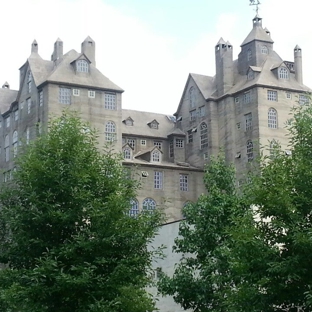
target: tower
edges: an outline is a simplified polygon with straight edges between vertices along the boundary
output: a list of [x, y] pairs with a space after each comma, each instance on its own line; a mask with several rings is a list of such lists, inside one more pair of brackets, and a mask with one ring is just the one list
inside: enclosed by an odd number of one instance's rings
[[93, 39], [89, 36], [82, 42], [81, 47], [81, 53], [84, 53], [94, 66], [96, 66], [95, 57], [95, 43]]
[[36, 40], [34, 40], [31, 45], [31, 53], [38, 53], [38, 44]]

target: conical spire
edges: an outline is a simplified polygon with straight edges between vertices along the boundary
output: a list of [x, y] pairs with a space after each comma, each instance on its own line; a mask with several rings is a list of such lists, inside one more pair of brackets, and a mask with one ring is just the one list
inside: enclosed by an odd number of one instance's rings
[[10, 89], [10, 86], [8, 82], [6, 81], [2, 86], [3, 89]]

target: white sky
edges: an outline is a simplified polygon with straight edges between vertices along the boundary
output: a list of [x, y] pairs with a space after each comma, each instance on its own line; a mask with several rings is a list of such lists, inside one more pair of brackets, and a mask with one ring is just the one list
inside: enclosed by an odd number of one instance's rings
[[[255, 13], [247, 0], [226, 0], [222, 1], [202, 0], [55, 0], [51, 1], [39, 0], [10, 0], [1, 5], [0, 29], [2, 29], [2, 41], [0, 51], [1, 70], [0, 75], [0, 85], [8, 81], [12, 90], [18, 88], [18, 68], [22, 66], [30, 54], [32, 40], [37, 40], [41, 57], [49, 60], [53, 50], [54, 43], [59, 36], [64, 41], [64, 53], [72, 49], [79, 51], [81, 42], [89, 35], [96, 43], [96, 60], [98, 69], [105, 75], [124, 90], [123, 103], [124, 108], [171, 114], [176, 111], [189, 72], [213, 76], [215, 74], [214, 47], [221, 36], [234, 46], [234, 58], [237, 58], [241, 44], [252, 28], [252, 19]], [[306, 0], [262, 0], [259, 13], [263, 20], [263, 26], [268, 28], [275, 43], [273, 48], [284, 60], [293, 61], [293, 49], [297, 43], [303, 49], [303, 70], [304, 83], [312, 89], [312, 57], [308, 58], [312, 50], [312, 26]]]

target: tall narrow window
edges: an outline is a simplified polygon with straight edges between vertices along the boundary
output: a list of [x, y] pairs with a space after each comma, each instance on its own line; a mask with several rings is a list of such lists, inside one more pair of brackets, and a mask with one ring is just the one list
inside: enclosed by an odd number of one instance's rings
[[243, 95], [243, 103], [246, 104], [250, 103], [251, 101], [251, 95], [249, 90], [247, 93], [246, 91]]
[[142, 204], [143, 210], [144, 211], [151, 212], [155, 210], [156, 208], [156, 204], [155, 200], [154, 200], [151, 198], [148, 198], [144, 199]]
[[30, 138], [30, 131], [28, 126], [26, 129], [26, 144], [29, 144]]
[[39, 105], [40, 107], [43, 106], [43, 93], [42, 89], [39, 93]]
[[12, 141], [13, 149], [13, 157], [16, 157], [17, 155], [18, 139], [18, 134], [16, 130], [13, 133]]
[[112, 110], [116, 110], [116, 96], [115, 94], [105, 93], [105, 100], [104, 98], [105, 103], [104, 105], [105, 109]]
[[32, 77], [32, 75], [30, 71], [28, 73], [27, 85], [28, 87], [28, 93], [31, 93]]
[[247, 140], [247, 146], [246, 144], [247, 150], [247, 161], [250, 162], [253, 160], [253, 143], [250, 139], [248, 142]]
[[6, 126], [7, 128], [10, 127], [10, 118], [11, 120], [10, 116], [10, 114], [5, 120]]
[[155, 162], [160, 162], [160, 154], [159, 150], [155, 149], [157, 150], [154, 150], [152, 153], [152, 161]]
[[163, 187], [163, 172], [159, 171], [155, 171], [154, 174], [154, 188], [157, 189], [162, 189]]
[[131, 217], [135, 217], [133, 218], [137, 217], [138, 213], [139, 215], [139, 205], [137, 200], [136, 199], [132, 199], [130, 202], [131, 206], [131, 208], [129, 212], [129, 216]]
[[244, 116], [245, 118], [245, 129], [246, 131], [251, 130], [252, 130], [252, 113], [249, 113]]
[[270, 108], [268, 111], [268, 127], [272, 129], [277, 129], [277, 112], [274, 108]]
[[59, 103], [64, 104], [71, 104], [71, 89], [67, 88], [60, 87], [59, 90]]
[[78, 60], [76, 63], [77, 68], [77, 72], [83, 72], [88, 73], [89, 65], [87, 61], [83, 60]]
[[170, 158], [174, 157], [174, 144], [173, 140], [170, 140], [169, 145], [169, 156]]
[[28, 114], [30, 114], [31, 108], [31, 98], [29, 98], [26, 100], [27, 104], [27, 110]]
[[19, 116], [19, 112], [20, 111], [16, 110], [14, 112], [14, 120], [17, 121], [18, 121]]
[[207, 147], [208, 147], [208, 133], [207, 124], [203, 122], [202, 124], [201, 122], [200, 129], [200, 148], [203, 149]]
[[189, 96], [190, 106], [191, 108], [195, 107], [195, 91], [194, 87], [191, 87], [189, 90]]
[[180, 174], [179, 183], [180, 181], [180, 190], [183, 191], [188, 191], [189, 186], [188, 185], [188, 175], [184, 174]]
[[136, 140], [131, 138], [129, 138], [125, 141], [129, 144], [130, 147], [131, 145], [132, 149], [135, 149], [135, 144]]
[[124, 159], [131, 159], [131, 149], [129, 147], [125, 147], [123, 153], [124, 155]]
[[301, 94], [299, 96], [299, 103], [300, 105], [304, 105], [304, 104], [308, 103], [308, 100], [306, 96]]
[[5, 143], [4, 147], [5, 155], [5, 161], [8, 162], [10, 157], [9, 141], [9, 135], [6, 135], [5, 138]]
[[261, 53], [264, 54], [268, 54], [268, 50], [267, 46], [263, 45], [262, 47], [261, 45]]
[[247, 54], [247, 60], [250, 61], [252, 57], [252, 53], [251, 49], [248, 49]]
[[281, 67], [279, 70], [279, 78], [282, 79], [288, 79], [289, 77], [289, 72], [287, 68], [285, 67]]
[[110, 141], [111, 142], [115, 141], [116, 137], [116, 127], [114, 122], [110, 121], [108, 121], [105, 126], [105, 137], [106, 141]]

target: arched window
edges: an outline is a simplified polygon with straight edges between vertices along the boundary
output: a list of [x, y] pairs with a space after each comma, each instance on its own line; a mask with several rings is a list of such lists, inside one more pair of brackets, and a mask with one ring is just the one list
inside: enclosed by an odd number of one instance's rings
[[250, 61], [252, 57], [252, 54], [251, 49], [248, 49], [247, 54], [247, 60]]
[[201, 122], [200, 129], [200, 148], [203, 149], [207, 147], [208, 147], [208, 132], [207, 125], [204, 121], [202, 124]]
[[78, 60], [76, 63], [77, 72], [84, 72], [88, 73], [89, 65], [87, 61], [83, 60]]
[[287, 68], [285, 67], [281, 67], [279, 70], [279, 78], [282, 79], [288, 79], [289, 77], [289, 72]]
[[154, 200], [151, 198], [147, 198], [145, 199], [144, 200], [142, 206], [143, 207], [143, 211], [146, 211], [151, 212], [155, 210], [156, 208], [156, 204], [155, 200]]
[[13, 157], [16, 157], [17, 155], [18, 138], [18, 134], [16, 130], [13, 133], [12, 144], [13, 142], [12, 146], [13, 144]]
[[157, 150], [154, 150], [152, 153], [152, 161], [155, 162], [160, 162], [160, 154], [159, 150], [155, 149]]
[[250, 139], [248, 142], [247, 140], [247, 158], [248, 162], [252, 161], [253, 159], [253, 143]]
[[6, 162], [9, 161], [10, 156], [9, 141], [9, 135], [6, 135], [5, 138], [5, 143], [4, 147], [5, 153], [5, 160]]
[[192, 109], [195, 105], [195, 91], [194, 87], [192, 87], [189, 89], [189, 94], [190, 106]]
[[131, 206], [131, 209], [129, 211], [129, 216], [132, 217], [137, 217], [137, 216], [139, 213], [139, 205], [137, 200], [136, 199], [132, 199], [130, 202]]
[[110, 141], [111, 142], [115, 141], [116, 135], [116, 127], [114, 122], [112, 121], [108, 121], [105, 126], [105, 137], [106, 141]]
[[124, 157], [124, 159], [131, 159], [131, 149], [129, 147], [125, 147], [123, 151]]
[[268, 111], [268, 127], [272, 129], [277, 129], [277, 112], [274, 108], [270, 108]]
[[261, 45], [261, 53], [264, 54], [268, 54], [268, 50], [267, 46], [263, 45], [262, 47]]

